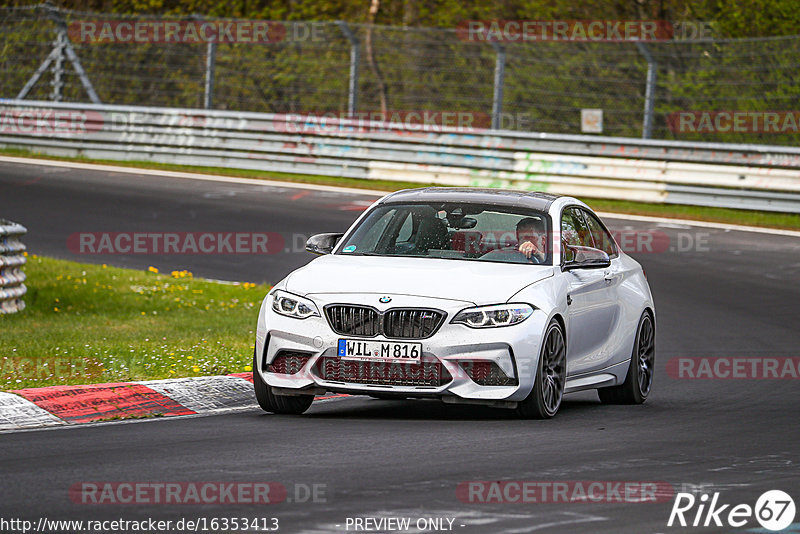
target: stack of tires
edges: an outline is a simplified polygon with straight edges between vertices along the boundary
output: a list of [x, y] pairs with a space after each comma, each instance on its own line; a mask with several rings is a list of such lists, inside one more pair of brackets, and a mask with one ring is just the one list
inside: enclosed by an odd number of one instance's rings
[[25, 226], [0, 218], [0, 314], [14, 313], [22, 310], [25, 306], [23, 299], [26, 289], [24, 282], [26, 278], [21, 266], [26, 263], [25, 246], [19, 239], [27, 232]]

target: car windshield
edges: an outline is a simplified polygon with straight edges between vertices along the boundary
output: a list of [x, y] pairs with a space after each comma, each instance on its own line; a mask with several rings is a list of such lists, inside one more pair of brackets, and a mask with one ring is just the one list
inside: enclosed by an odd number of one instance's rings
[[544, 265], [551, 265], [550, 218], [543, 212], [521, 208], [472, 203], [409, 203], [381, 205], [372, 210], [360, 223], [352, 234], [338, 248], [337, 254], [347, 255], [420, 257]]

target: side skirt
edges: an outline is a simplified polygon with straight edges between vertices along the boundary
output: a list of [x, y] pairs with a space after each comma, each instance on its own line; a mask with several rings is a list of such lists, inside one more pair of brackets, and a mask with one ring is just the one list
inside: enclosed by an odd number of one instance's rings
[[565, 394], [590, 389], [596, 389], [602, 387], [613, 386], [623, 382], [627, 373], [630, 362], [624, 361], [604, 369], [578, 376], [568, 377], [565, 386]]

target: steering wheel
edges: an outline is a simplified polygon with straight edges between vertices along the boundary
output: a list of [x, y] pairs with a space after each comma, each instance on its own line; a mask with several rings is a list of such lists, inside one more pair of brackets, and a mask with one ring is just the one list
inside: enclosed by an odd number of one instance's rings
[[480, 257], [482, 258], [486, 258], [492, 255], [498, 256], [503, 255], [520, 259], [520, 261], [513, 261], [508, 263], [522, 263], [539, 264], [541, 263], [537, 257], [532, 254], [530, 258], [516, 248], [519, 245], [508, 245], [506, 247], [489, 252]]

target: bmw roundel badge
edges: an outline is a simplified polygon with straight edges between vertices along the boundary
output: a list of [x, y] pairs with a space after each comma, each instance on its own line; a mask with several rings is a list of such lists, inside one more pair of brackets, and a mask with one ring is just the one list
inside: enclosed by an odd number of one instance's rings
[[384, 303], [386, 303], [391, 302], [392, 298], [388, 296], [384, 296], [379, 299], [379, 302]]

